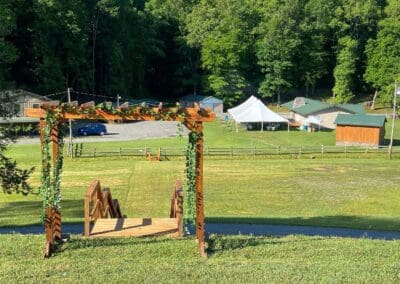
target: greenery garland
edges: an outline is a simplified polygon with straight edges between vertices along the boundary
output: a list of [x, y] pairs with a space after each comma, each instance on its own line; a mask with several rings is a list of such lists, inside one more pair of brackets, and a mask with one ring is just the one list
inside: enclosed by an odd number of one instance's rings
[[[59, 123], [58, 119], [58, 111], [55, 115], [52, 111], [47, 111], [45, 119], [46, 123], [45, 127], [43, 130], [42, 155], [42, 170], [41, 185], [39, 191], [42, 198], [42, 220], [44, 223], [46, 216], [46, 209], [50, 207], [60, 210], [61, 198], [61, 178], [63, 163], [64, 132], [62, 128], [62, 124]], [[51, 173], [51, 156], [50, 152], [51, 134], [52, 130], [56, 125], [58, 128], [58, 156], [56, 160], [52, 174]]]
[[174, 107], [170, 108], [164, 108], [163, 106], [157, 107], [149, 107], [144, 104], [137, 105], [126, 107], [115, 107], [110, 103], [101, 103], [97, 105], [87, 106], [75, 105], [67, 103], [63, 103], [55, 109], [61, 113], [66, 112], [74, 114], [89, 115], [95, 115], [97, 110], [101, 110], [109, 114], [115, 115], [126, 116], [152, 116], [158, 120], [164, 120], [182, 118], [186, 117], [185, 108], [182, 108], [179, 103], [176, 103]]
[[197, 154], [196, 147], [198, 138], [200, 134], [196, 132], [190, 132], [188, 138], [188, 143], [186, 151], [186, 174], [185, 193], [185, 197], [184, 220], [186, 233], [190, 235], [190, 228], [194, 228], [193, 227], [195, 223], [196, 207], [195, 203], [197, 168]]

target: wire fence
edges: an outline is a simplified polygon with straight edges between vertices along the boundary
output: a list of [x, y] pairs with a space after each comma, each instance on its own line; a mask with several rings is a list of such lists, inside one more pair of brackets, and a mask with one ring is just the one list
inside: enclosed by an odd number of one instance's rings
[[[375, 156], [377, 155], [381, 157], [388, 154], [388, 146], [375, 147], [367, 146], [322, 146], [281, 146], [259, 147], [209, 147], [205, 146], [203, 153], [205, 157], [247, 157], [270, 156], [286, 156], [294, 158], [300, 158], [303, 156], [308, 158], [328, 156], [332, 157], [337, 156], [343, 157], [360, 155], [365, 156]], [[177, 157], [185, 157], [186, 149], [182, 147], [159, 147], [123, 148], [123, 147], [112, 149], [105, 149], [90, 147], [86, 147], [82, 144], [74, 144], [72, 148], [72, 157], [76, 158], [93, 157], [91, 158], [99, 157], [118, 156], [123, 157], [123, 156], [146, 157], [149, 155], [158, 155], [162, 158]], [[400, 154], [400, 146], [395, 146], [391, 149], [393, 154]]]

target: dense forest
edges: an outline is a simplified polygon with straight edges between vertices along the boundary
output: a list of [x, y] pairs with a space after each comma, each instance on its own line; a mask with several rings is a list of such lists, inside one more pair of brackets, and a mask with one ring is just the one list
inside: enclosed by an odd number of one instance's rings
[[394, 80], [400, 78], [400, 0], [11, 0], [0, 0], [0, 89], [22, 88], [41, 94], [46, 94], [64, 90], [68, 87], [87, 92], [113, 96], [118, 94], [125, 98], [153, 97], [166, 100], [191, 93], [217, 95], [230, 105], [252, 94], [280, 102], [294, 90], [306, 96], [316, 96], [316, 89], [330, 89], [333, 101], [342, 102], [362, 100], [374, 94], [382, 101], [391, 101]]

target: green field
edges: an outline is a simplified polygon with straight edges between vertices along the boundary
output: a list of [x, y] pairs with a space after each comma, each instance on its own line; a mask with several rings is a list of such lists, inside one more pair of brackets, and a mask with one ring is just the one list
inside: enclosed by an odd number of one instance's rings
[[[396, 282], [400, 281], [398, 260], [400, 241], [296, 236], [276, 237], [212, 236], [209, 241], [209, 259], [203, 259], [198, 256], [195, 241], [191, 238], [176, 240], [161, 238], [93, 240], [75, 236], [60, 248], [56, 256], [47, 260], [42, 260], [44, 236], [0, 235], [0, 282], [97, 282], [101, 281], [118, 282], [203, 282], [367, 282]], [[204, 166], [205, 196], [205, 210], [207, 222], [226, 222], [286, 224], [392, 230], [400, 230], [400, 204], [398, 200], [398, 186], [400, 179], [400, 160], [362, 156], [358, 158], [336, 158], [328, 157], [311, 159], [306, 155], [301, 159], [291, 159], [287, 157], [263, 158], [206, 158]], [[184, 178], [184, 160], [179, 158], [160, 162], [148, 162], [141, 158], [125, 157], [65, 158], [62, 188], [62, 222], [83, 222], [83, 194], [93, 179], [100, 179], [103, 185], [110, 187], [114, 197], [120, 200], [123, 213], [131, 217], [167, 217], [174, 179]], [[276, 132], [235, 132], [214, 122], [206, 127], [206, 145], [217, 147], [240, 147], [270, 145], [328, 145], [334, 137], [334, 133]], [[0, 227], [38, 224], [41, 210], [40, 196], [34, 194], [27, 196], [0, 194]], [[40, 153], [38, 145], [20, 145], [11, 147], [9, 154], [17, 160], [22, 167], [37, 166], [30, 182], [37, 190], [40, 179]], [[186, 139], [168, 138], [151, 140], [111, 143], [90, 143], [100, 149], [114, 149], [118, 147], [168, 147], [185, 146]]]
[[[398, 203], [398, 184], [400, 180], [400, 160], [339, 158], [335, 159], [281, 159], [206, 159], [204, 168], [206, 217], [209, 222], [235, 222], [314, 225], [399, 230], [400, 226], [400, 203]], [[168, 216], [172, 187], [175, 179], [184, 177], [184, 159], [159, 162], [149, 162], [144, 160], [126, 157], [65, 159], [62, 188], [63, 196], [62, 209], [64, 222], [82, 222], [83, 210], [83, 195], [92, 180], [100, 179], [103, 185], [110, 187], [114, 198], [119, 199], [124, 213], [131, 217], [159, 217]], [[0, 194], [0, 226], [35, 224], [39, 221], [40, 209], [40, 196], [32, 195], [27, 197]], [[19, 146], [12, 149], [11, 154], [21, 162], [21, 166], [35, 165], [40, 168], [39, 153], [30, 146]], [[33, 186], [38, 187], [40, 178], [40, 171], [36, 170], [31, 180]], [[26, 148], [31, 149], [30, 155], [26, 157]]]
[[[229, 159], [231, 158], [210, 159], [206, 158], [204, 167], [206, 216], [208, 222], [232, 222], [309, 225], [396, 230], [400, 229], [400, 205], [398, 201], [398, 183], [400, 179], [400, 162], [397, 158], [391, 161], [382, 158], [321, 158], [311, 159], [306, 154], [302, 159], [290, 159], [277, 157], [273, 159], [256, 158]], [[184, 179], [184, 159], [178, 159], [160, 162], [149, 162], [140, 158], [120, 157], [65, 159], [62, 187], [62, 213], [64, 222], [81, 222], [83, 214], [83, 196], [90, 182], [95, 179], [100, 179], [102, 184], [110, 187], [114, 198], [119, 199], [124, 214], [133, 217], [163, 217], [168, 215], [170, 197], [175, 179]], [[212, 123], [206, 127], [206, 144], [216, 146], [224, 144], [242, 146], [248, 143], [259, 145], [268, 141], [272, 143], [288, 143], [290, 137], [293, 146], [303, 142], [319, 144], [335, 134], [325, 132], [317, 133], [293, 132], [251, 132], [241, 131], [237, 133], [219, 123]], [[0, 194], [0, 226], [28, 225], [38, 223], [41, 210], [40, 197], [36, 194], [26, 196]], [[9, 154], [17, 160], [22, 167], [36, 166], [36, 170], [31, 179], [31, 183], [37, 193], [40, 179], [40, 153], [38, 145], [18, 145], [10, 147]], [[109, 149], [124, 144], [133, 147], [146, 145], [148, 147], [185, 145], [186, 138], [169, 138], [115, 143], [91, 143], [101, 149]]]
[[200, 258], [197, 254], [195, 241], [191, 238], [180, 240], [171, 240], [163, 238], [92, 240], [86, 240], [74, 235], [69, 242], [61, 247], [61, 252], [46, 260], [42, 259], [44, 236], [0, 235], [0, 283], [26, 282], [89, 283], [221, 283], [290, 283], [294, 282], [333, 283], [341, 282], [352, 283], [395, 283], [400, 281], [399, 249], [400, 241], [383, 241], [377, 240], [295, 236], [279, 237], [243, 237], [211, 236], [209, 244], [209, 259]]

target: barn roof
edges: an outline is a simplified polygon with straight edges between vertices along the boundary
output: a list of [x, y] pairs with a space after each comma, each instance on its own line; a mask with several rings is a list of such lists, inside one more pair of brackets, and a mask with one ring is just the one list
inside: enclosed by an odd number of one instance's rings
[[201, 100], [201, 103], [213, 103], [215, 104], [222, 103], [224, 102], [220, 99], [212, 96], [208, 96], [206, 97]]
[[365, 110], [363, 106], [360, 104], [338, 104], [340, 105], [335, 105], [338, 107], [349, 112], [357, 114], [365, 114]]
[[383, 115], [376, 115], [356, 114], [339, 114], [336, 119], [335, 122], [336, 125], [347, 125], [356, 126], [377, 127], [383, 127], [386, 121], [386, 117]]
[[11, 98], [13, 98], [17, 99], [21, 97], [31, 97], [44, 101], [50, 101], [52, 100], [44, 96], [34, 93], [21, 89], [17, 89], [15, 90], [8, 90], [6, 91]]
[[[304, 116], [332, 107], [330, 104], [320, 101], [307, 98], [300, 98], [300, 97], [293, 100], [284, 104], [282, 104], [282, 107], [286, 108], [292, 111], [300, 114]], [[296, 105], [296, 99], [297, 101], [301, 100], [303, 102], [301, 103]]]
[[311, 114], [332, 108], [338, 108], [350, 113], [359, 114], [364, 114], [365, 112], [363, 106], [359, 104], [331, 104], [317, 100], [301, 97], [297, 97], [296, 99], [281, 105], [286, 108], [303, 116], [307, 116]]

